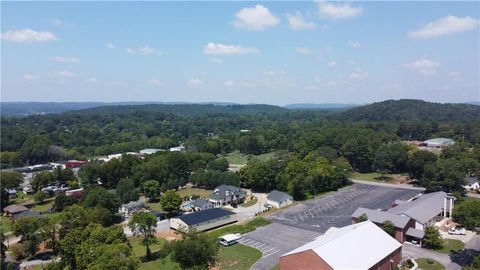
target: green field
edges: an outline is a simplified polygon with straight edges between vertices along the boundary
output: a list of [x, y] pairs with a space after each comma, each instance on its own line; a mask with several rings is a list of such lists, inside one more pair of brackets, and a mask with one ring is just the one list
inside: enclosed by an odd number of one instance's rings
[[225, 155], [221, 156], [221, 158], [226, 158], [229, 163], [230, 164], [241, 165], [246, 164], [249, 158], [255, 158], [259, 159], [264, 160], [270, 159], [274, 157], [278, 154], [286, 152], [286, 150], [278, 150], [263, 154], [257, 155], [249, 155], [241, 154], [238, 150], [233, 152], [232, 152]]
[[30, 210], [36, 211], [41, 213], [45, 213], [48, 212], [48, 209], [53, 207], [54, 203], [54, 198], [50, 198], [41, 203], [36, 203], [35, 206]]
[[147, 270], [160, 270], [158, 269], [167, 270], [179, 270], [181, 269], [179, 265], [175, 262], [172, 261], [170, 255], [169, 255], [164, 259], [158, 259], [154, 261], [145, 262], [140, 264], [140, 268], [138, 269]]
[[382, 176], [386, 179], [384, 180], [382, 180], [380, 179], [381, 175], [382, 174], [374, 172], [372, 173], [361, 173], [355, 172], [351, 174], [350, 178], [352, 179], [368, 181], [381, 182], [389, 182], [393, 180], [393, 178], [399, 176], [399, 174], [385, 174]]
[[13, 230], [13, 226], [12, 219], [10, 217], [2, 216], [0, 218], [0, 226], [1, 230], [5, 233], [10, 232]]
[[226, 270], [247, 270], [257, 261], [262, 257], [262, 253], [257, 249], [240, 244], [236, 244], [229, 247], [223, 247], [219, 250], [218, 257], [218, 264], [219, 269]]
[[453, 251], [458, 251], [463, 249], [465, 245], [462, 241], [453, 239], [444, 239], [444, 243], [441, 249], [435, 250], [442, 253], [450, 254]]
[[22, 191], [18, 191], [17, 193], [17, 197], [15, 198], [10, 199], [9, 204], [19, 204], [27, 201], [33, 199], [33, 195], [27, 195]]
[[208, 190], [199, 188], [186, 188], [176, 192], [180, 195], [180, 197], [184, 198], [185, 196], [189, 196], [196, 195], [201, 197], [202, 198], [209, 198], [212, 192], [212, 190]]
[[235, 233], [239, 233], [243, 234], [254, 230], [259, 227], [264, 226], [265, 226], [271, 223], [272, 222], [264, 218], [260, 218], [258, 217], [245, 224], [234, 224], [210, 231], [208, 233], [211, 237], [216, 238], [220, 237], [226, 234]]
[[[145, 256], [146, 252], [146, 249], [144, 245], [142, 245], [141, 241], [141, 237], [131, 237], [129, 239], [132, 246], [133, 252], [134, 255], [140, 257]], [[162, 239], [157, 239], [158, 241], [150, 246], [152, 253], [155, 252], [159, 251], [162, 247], [166, 240]]]
[[259, 201], [257, 200], [259, 199], [255, 198], [254, 199], [249, 201], [245, 203], [240, 204], [239, 206], [244, 207], [249, 207], [254, 205]]
[[[415, 259], [415, 260], [418, 264], [418, 267], [423, 270], [442, 270], [446, 268], [443, 265], [436, 261], [432, 259], [423, 258]], [[427, 262], [430, 261], [431, 263]]]

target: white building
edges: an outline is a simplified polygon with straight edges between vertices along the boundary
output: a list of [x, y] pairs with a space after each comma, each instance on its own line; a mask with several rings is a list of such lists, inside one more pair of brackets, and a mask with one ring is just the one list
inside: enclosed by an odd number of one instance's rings
[[181, 145], [179, 146], [177, 146], [169, 148], [169, 151], [172, 152], [178, 152], [185, 151], [185, 146]]
[[289, 205], [293, 203], [293, 197], [286, 193], [275, 190], [272, 190], [267, 196], [267, 203], [272, 206], [277, 208], [281, 208], [285, 206]]
[[480, 189], [480, 185], [479, 181], [477, 177], [471, 177], [469, 176], [465, 178], [465, 183], [467, 183], [463, 186], [465, 190], [475, 191]]
[[444, 138], [434, 138], [424, 141], [424, 143], [425, 145], [430, 148], [445, 148], [454, 145], [455, 143], [452, 139]]
[[148, 149], [143, 149], [138, 152], [141, 154], [147, 155], [154, 154], [161, 151], [166, 151], [163, 149], [158, 149], [150, 148], [146, 148]]

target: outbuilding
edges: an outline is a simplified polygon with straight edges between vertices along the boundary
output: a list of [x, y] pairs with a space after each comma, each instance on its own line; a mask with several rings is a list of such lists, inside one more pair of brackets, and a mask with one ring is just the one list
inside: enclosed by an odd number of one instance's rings
[[267, 203], [272, 206], [277, 208], [281, 208], [285, 206], [290, 205], [293, 203], [293, 197], [286, 193], [281, 191], [273, 190], [267, 196]]
[[233, 223], [237, 221], [237, 217], [235, 213], [221, 208], [211, 208], [201, 211], [195, 212], [170, 219], [170, 227], [178, 231], [188, 231], [190, 230], [203, 231]]
[[6, 206], [3, 210], [3, 211], [12, 216], [26, 211], [28, 210], [28, 208], [22, 205], [14, 204], [12, 205]]

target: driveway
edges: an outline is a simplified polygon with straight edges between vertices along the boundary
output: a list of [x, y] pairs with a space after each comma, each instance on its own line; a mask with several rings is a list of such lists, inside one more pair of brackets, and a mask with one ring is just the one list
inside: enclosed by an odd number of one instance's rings
[[230, 210], [238, 214], [237, 215], [237, 216], [240, 221], [244, 220], [249, 219], [255, 216], [255, 214], [262, 211], [266, 209], [266, 207], [264, 206], [267, 201], [267, 194], [263, 193], [253, 193], [253, 195], [258, 199], [257, 203], [251, 206], [247, 207], [237, 206], [236, 208], [230, 207], [226, 207]]
[[419, 247], [409, 243], [404, 243], [402, 247], [402, 256], [406, 256], [414, 258], [429, 258], [433, 259], [437, 261], [446, 267], [446, 269], [453, 270], [459, 270], [463, 268], [461, 266], [457, 264], [452, 262], [449, 255], [447, 254], [437, 252], [428, 250], [429, 249], [421, 248]]

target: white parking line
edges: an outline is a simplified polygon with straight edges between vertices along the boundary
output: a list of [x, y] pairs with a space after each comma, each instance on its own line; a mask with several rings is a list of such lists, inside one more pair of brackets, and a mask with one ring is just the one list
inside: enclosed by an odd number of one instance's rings
[[278, 249], [277, 251], [267, 254], [261, 257], [264, 258], [265, 258], [274, 254], [280, 251]]

